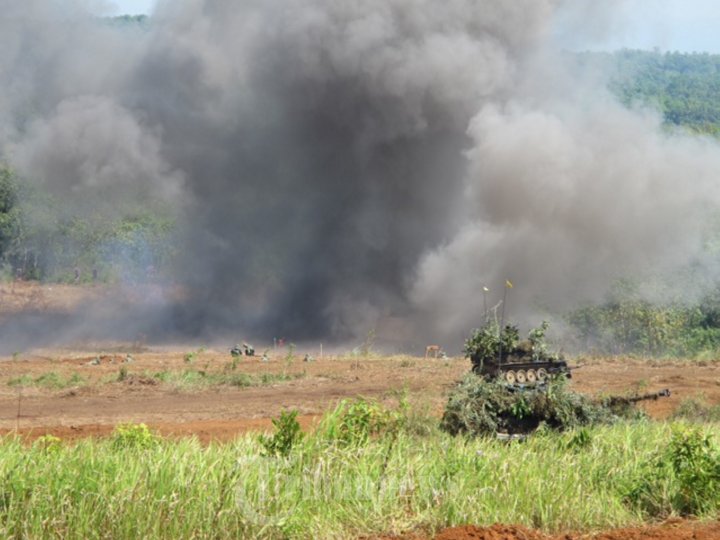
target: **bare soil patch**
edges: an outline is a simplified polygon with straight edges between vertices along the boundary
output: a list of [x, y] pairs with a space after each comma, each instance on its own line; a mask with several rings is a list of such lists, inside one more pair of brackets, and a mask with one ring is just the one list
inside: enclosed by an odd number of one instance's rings
[[[447, 390], [469, 369], [469, 362], [463, 359], [435, 360], [407, 357], [377, 357], [362, 359], [332, 356], [311, 362], [303, 362], [304, 351], [300, 350], [290, 362], [282, 351], [270, 355], [268, 363], [258, 357], [242, 358], [233, 372], [228, 371], [232, 361], [229, 352], [218, 349], [208, 349], [197, 353], [191, 364], [185, 361], [186, 352], [175, 350], [153, 350], [132, 354], [133, 363], [123, 363], [126, 355], [87, 351], [42, 350], [0, 360], [0, 434], [19, 428], [20, 433], [40, 435], [47, 433], [74, 438], [108, 433], [117, 424], [123, 422], [144, 422], [169, 435], [197, 435], [203, 440], [228, 440], [245, 431], [270, 428], [270, 420], [284, 409], [298, 409], [302, 416], [310, 418], [321, 414], [342, 399], [361, 396], [390, 401], [405, 391], [411, 400], [425, 406], [439, 416], [445, 403]], [[684, 362], [654, 362], [630, 359], [599, 360], [576, 371], [571, 384], [579, 391], [591, 395], [628, 394], [671, 388], [671, 398], [641, 403], [640, 407], [656, 418], [666, 418], [684, 399], [702, 395], [710, 405], [720, 403], [720, 366], [715, 363], [701, 365]], [[198, 372], [244, 374], [254, 378], [288, 376], [291, 380], [257, 386], [239, 387], [224, 385], [206, 387], [158, 382], [157, 373], [181, 373], [188, 370]], [[38, 381], [50, 374], [67, 387], [43, 386], [43, 381], [21, 388], [16, 384], [19, 379]], [[125, 380], [119, 380], [121, 369], [126, 371]], [[82, 380], [79, 384], [70, 384], [73, 378]], [[100, 365], [92, 365], [97, 357]]]
[[420, 534], [414, 534], [382, 537], [382, 540], [426, 540], [430, 538], [437, 540], [716, 540], [720, 538], [720, 521], [704, 522], [674, 519], [661, 524], [617, 529], [594, 533], [565, 533], [558, 535], [549, 535], [517, 525], [496, 524], [489, 527], [480, 527], [471, 525], [448, 528], [431, 537]]

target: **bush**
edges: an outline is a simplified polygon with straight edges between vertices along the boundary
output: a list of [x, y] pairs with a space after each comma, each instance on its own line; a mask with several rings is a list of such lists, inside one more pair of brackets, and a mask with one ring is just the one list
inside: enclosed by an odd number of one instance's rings
[[714, 514], [720, 507], [720, 453], [709, 435], [696, 428], [675, 428], [669, 444], [646, 463], [629, 491], [628, 500], [650, 515], [662, 517], [678, 511], [683, 516]]
[[397, 395], [398, 403], [396, 407], [388, 407], [376, 401], [360, 398], [350, 401], [344, 400], [331, 412], [326, 415], [318, 429], [317, 441], [324, 445], [335, 445], [344, 448], [365, 446], [374, 439], [381, 439], [385, 437], [392, 442], [400, 433], [417, 437], [426, 437], [437, 432], [437, 423], [426, 406], [410, 404], [405, 393], [401, 392]]
[[47, 454], [54, 454], [58, 453], [61, 449], [61, 445], [62, 441], [59, 437], [54, 436], [50, 434], [47, 434], [40, 437], [35, 441], [34, 446], [40, 449]]
[[346, 446], [359, 446], [367, 443], [373, 434], [377, 434], [384, 430], [388, 425], [390, 421], [388, 411], [378, 404], [361, 399], [359, 399], [349, 404], [348, 404], [343, 414], [338, 428], [337, 439], [340, 444]]
[[273, 456], [278, 455], [286, 458], [290, 453], [292, 449], [302, 438], [303, 434], [297, 420], [298, 410], [292, 411], [283, 411], [278, 419], [273, 419], [272, 422], [276, 432], [271, 436], [260, 435], [259, 441], [265, 450], [266, 456]]
[[682, 401], [673, 414], [671, 419], [678, 419], [701, 422], [720, 422], [720, 405], [709, 405], [703, 398], [689, 398]]
[[159, 445], [160, 441], [159, 437], [150, 430], [147, 425], [143, 423], [139, 424], [134, 424], [128, 423], [118, 425], [115, 429], [112, 436], [112, 444], [115, 449], [146, 449], [153, 448]]

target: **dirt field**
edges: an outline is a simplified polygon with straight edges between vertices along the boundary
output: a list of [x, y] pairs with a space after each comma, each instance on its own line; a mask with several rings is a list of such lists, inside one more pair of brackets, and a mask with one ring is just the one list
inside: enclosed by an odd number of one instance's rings
[[[276, 351], [265, 363], [258, 357], [240, 359], [233, 371], [230, 352], [219, 349], [171, 349], [131, 352], [133, 363], [123, 363], [132, 344], [85, 350], [40, 350], [0, 359], [0, 431], [7, 432], [19, 428], [21, 433], [39, 435], [50, 433], [69, 438], [107, 434], [119, 422], [144, 422], [168, 435], [196, 435], [203, 440], [227, 440], [244, 431], [269, 428], [270, 419], [286, 408], [299, 409], [305, 425], [343, 398], [361, 396], [391, 400], [403, 391], [414, 401], [440, 415], [448, 389], [468, 370], [469, 362], [461, 358], [441, 360], [407, 357], [379, 357], [359, 358], [331, 356], [309, 362], [302, 361], [306, 352], [298, 349], [290, 359], [285, 351]], [[720, 403], [720, 363], [695, 364], [615, 358], [611, 359], [573, 360], [586, 364], [574, 372], [572, 386], [581, 392], [593, 395], [645, 392], [668, 388], [673, 392], [671, 398], [641, 404], [650, 415], [659, 418], [667, 417], [684, 398], [702, 395], [711, 404]], [[245, 387], [222, 385], [207, 386], [159, 381], [152, 376], [161, 373], [181, 373], [187, 370], [209, 374], [246, 374], [259, 380], [264, 374], [269, 383]], [[185, 359], [188, 353], [195, 353], [190, 363]]]
[[[716, 522], [704, 523], [674, 519], [662, 524], [644, 527], [618, 529], [594, 534], [582, 534], [568, 533], [557, 536], [550, 536], [518, 526], [498, 525], [485, 528], [470, 526], [450, 528], [435, 536], [435, 540], [717, 540], [720, 536], [720, 523]], [[404, 537], [408, 540], [414, 537]], [[421, 536], [414, 539], [420, 540]]]

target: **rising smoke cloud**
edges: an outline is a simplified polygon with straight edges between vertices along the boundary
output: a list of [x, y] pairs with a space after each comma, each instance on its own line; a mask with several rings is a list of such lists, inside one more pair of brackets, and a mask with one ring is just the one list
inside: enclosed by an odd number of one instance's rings
[[[178, 210], [183, 242], [174, 278], [187, 290], [184, 300], [152, 314], [167, 327], [187, 336], [227, 330], [294, 339], [346, 339], [391, 327], [395, 338], [458, 339], [479, 322], [482, 306], [477, 294], [485, 284], [494, 290], [512, 278], [518, 318], [540, 306], [563, 309], [599, 296], [618, 275], [672, 266], [699, 256], [703, 222], [719, 201], [720, 150], [714, 142], [663, 132], [657, 113], [622, 108], [592, 77], [578, 73], [554, 44], [559, 20], [581, 20], [579, 2], [544, 1], [318, 0], [168, 0], [161, 2], [146, 29], [120, 29], [88, 16], [78, 4], [28, 0], [6, 3], [0, 26], [0, 144], [3, 155], [29, 179], [68, 201], [78, 213], [100, 201], [171, 200]], [[609, 26], [616, 1], [592, 17]], [[406, 332], [396, 331], [395, 320], [403, 319]]]

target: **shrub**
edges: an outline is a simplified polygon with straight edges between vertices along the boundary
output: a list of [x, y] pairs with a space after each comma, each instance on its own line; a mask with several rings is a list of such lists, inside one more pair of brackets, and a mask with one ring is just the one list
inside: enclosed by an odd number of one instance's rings
[[115, 449], [147, 449], [156, 447], [160, 442], [159, 437], [152, 432], [145, 423], [135, 424], [128, 423], [126, 424], [119, 424], [115, 429], [112, 436], [112, 444]]
[[720, 508], [720, 453], [709, 435], [696, 428], [675, 428], [667, 446], [655, 454], [644, 466], [629, 491], [628, 500], [652, 516], [666, 516], [674, 511], [686, 516], [693, 515], [712, 514]]
[[286, 458], [290, 453], [292, 449], [302, 438], [303, 434], [297, 419], [298, 411], [295, 410], [291, 411], [283, 411], [278, 419], [273, 419], [272, 422], [276, 432], [271, 436], [260, 435], [259, 442], [263, 446], [266, 455], [271, 456], [279, 455]]
[[368, 442], [371, 435], [380, 433], [389, 423], [390, 419], [388, 413], [383, 407], [376, 403], [370, 402], [362, 399], [358, 399], [348, 405], [343, 414], [339, 424], [337, 440], [342, 445], [350, 446], [357, 445], [362, 445]]
[[689, 398], [682, 401], [671, 417], [674, 419], [681, 419], [690, 421], [709, 422], [716, 422], [720, 421], [720, 405], [710, 405], [702, 398]]
[[62, 440], [58, 437], [54, 436], [50, 434], [46, 434], [38, 438], [34, 443], [36, 447], [41, 449], [44, 453], [49, 454], [54, 454], [59, 452], [61, 448], [61, 444]]
[[122, 382], [126, 380], [128, 376], [128, 371], [126, 366], [123, 366], [119, 368], [119, 370], [117, 378], [117, 382]]

